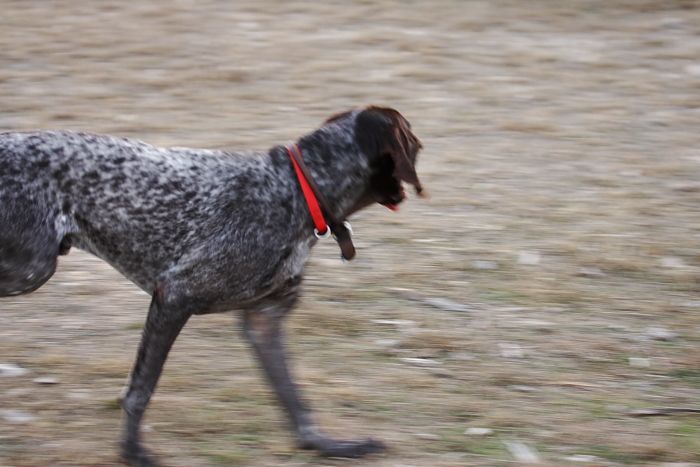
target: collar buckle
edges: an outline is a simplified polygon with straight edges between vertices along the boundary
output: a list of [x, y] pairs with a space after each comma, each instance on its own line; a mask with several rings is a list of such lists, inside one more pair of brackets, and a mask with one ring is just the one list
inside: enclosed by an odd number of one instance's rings
[[[345, 260], [352, 260], [355, 255], [355, 249], [352, 240], [352, 228], [348, 221], [339, 222], [334, 218], [328, 204], [312, 178], [303, 160], [299, 146], [295, 144], [286, 148], [299, 183], [314, 225], [314, 235], [320, 239], [325, 239], [332, 235], [338, 243], [341, 250], [341, 257]], [[330, 222], [325, 222], [327, 217]]]

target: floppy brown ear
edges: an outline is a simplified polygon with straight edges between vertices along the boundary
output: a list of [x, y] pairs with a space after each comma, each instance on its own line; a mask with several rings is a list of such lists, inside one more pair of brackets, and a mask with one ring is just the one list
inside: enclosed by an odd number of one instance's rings
[[356, 138], [361, 150], [366, 154], [377, 157], [390, 156], [394, 164], [394, 176], [399, 180], [413, 185], [417, 193], [421, 194], [423, 189], [415, 170], [415, 162], [418, 151], [423, 147], [418, 139], [411, 131], [409, 123], [398, 111], [389, 108], [369, 107], [358, 114], [356, 121]]

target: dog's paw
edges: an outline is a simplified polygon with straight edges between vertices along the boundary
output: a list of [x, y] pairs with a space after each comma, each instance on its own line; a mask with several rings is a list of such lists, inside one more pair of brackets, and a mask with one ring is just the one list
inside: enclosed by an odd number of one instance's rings
[[128, 465], [135, 467], [162, 467], [162, 464], [160, 464], [152, 453], [138, 443], [126, 442], [122, 442], [120, 448], [120, 455], [122, 460]]
[[329, 457], [358, 458], [370, 454], [383, 452], [386, 448], [382, 442], [370, 438], [363, 440], [335, 440], [328, 438], [323, 438], [311, 443], [301, 446], [306, 449], [317, 449], [322, 456]]

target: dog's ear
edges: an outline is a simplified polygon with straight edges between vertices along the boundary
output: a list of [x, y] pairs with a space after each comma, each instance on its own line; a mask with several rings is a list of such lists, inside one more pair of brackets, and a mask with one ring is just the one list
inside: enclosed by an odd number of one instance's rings
[[323, 125], [329, 124], [346, 117], [352, 113], [351, 109], [348, 111], [340, 112], [335, 114], [328, 118], [323, 122]]
[[409, 122], [397, 111], [393, 109], [372, 106], [360, 112], [356, 119], [356, 136], [358, 144], [363, 152], [371, 157], [391, 157], [394, 167], [393, 176], [399, 180], [413, 185], [417, 193], [421, 196], [423, 189], [415, 170], [415, 163], [418, 151], [422, 148], [422, 144], [416, 136], [412, 133]]

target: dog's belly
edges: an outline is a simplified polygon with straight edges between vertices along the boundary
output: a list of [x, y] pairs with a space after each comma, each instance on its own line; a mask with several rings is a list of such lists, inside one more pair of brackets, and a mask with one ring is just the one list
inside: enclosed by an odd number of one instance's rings
[[[211, 304], [212, 311], [219, 311], [257, 300], [283, 288], [300, 276], [315, 238], [304, 234], [298, 225], [287, 224], [286, 229], [270, 229], [261, 224], [252, 224], [245, 219], [228, 218], [214, 225], [202, 218], [199, 222], [177, 223], [174, 219], [146, 222], [111, 219], [103, 212], [93, 223], [79, 217], [75, 220], [79, 230], [71, 236], [72, 245], [95, 255], [111, 265], [123, 275], [149, 294], [162, 285], [168, 285], [191, 297], [198, 296]], [[266, 220], [280, 218], [283, 209], [269, 209]]]
[[156, 266], [145, 261], [136, 260], [138, 255], [119, 255], [119, 258], [109, 248], [103, 248], [86, 238], [78, 234], [71, 236], [71, 240], [72, 246], [92, 254], [106, 262], [114, 268], [125, 277], [150, 295], [153, 291], [159, 271], [163, 269]]

